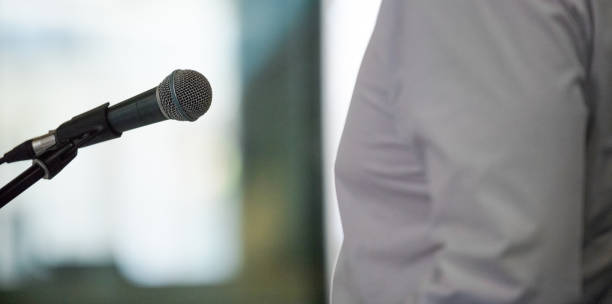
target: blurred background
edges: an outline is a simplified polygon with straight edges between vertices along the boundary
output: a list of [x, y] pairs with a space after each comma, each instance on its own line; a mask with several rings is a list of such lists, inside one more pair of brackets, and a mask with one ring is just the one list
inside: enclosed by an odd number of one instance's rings
[[[333, 162], [360, 62], [373, 27], [380, 0], [357, 2], [346, 0], [172, 0], [26, 0], [20, 1], [0, 0], [0, 149], [3, 153], [22, 141], [47, 132], [72, 117], [106, 102], [117, 103], [155, 86], [175, 68], [195, 69], [208, 77], [214, 92], [211, 110], [195, 123], [165, 122], [126, 132], [122, 138], [81, 150], [78, 157], [56, 178], [39, 182], [0, 211], [0, 303], [327, 303], [331, 275], [342, 237], [333, 184]], [[0, 166], [0, 187], [31, 165], [26, 162]]]

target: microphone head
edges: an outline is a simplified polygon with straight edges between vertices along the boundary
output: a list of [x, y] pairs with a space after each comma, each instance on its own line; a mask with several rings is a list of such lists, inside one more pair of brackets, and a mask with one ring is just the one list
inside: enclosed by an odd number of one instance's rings
[[208, 81], [203, 75], [196, 71], [190, 70], [175, 70], [162, 81], [157, 88], [157, 99], [161, 110], [166, 118], [181, 121], [194, 121], [207, 112], [210, 106], [212, 98], [212, 90]]

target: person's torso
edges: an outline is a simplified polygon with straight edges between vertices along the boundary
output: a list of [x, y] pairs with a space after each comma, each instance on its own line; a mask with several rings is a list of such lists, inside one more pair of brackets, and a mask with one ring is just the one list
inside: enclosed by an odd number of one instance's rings
[[[406, 71], [408, 67], [400, 58], [404, 56], [418, 57], [428, 55], [420, 52], [405, 54], [407, 42], [421, 44], [423, 39], [429, 39], [426, 35], [412, 36], [400, 29], [407, 24], [418, 27], [420, 21], [402, 20], [402, 1], [384, 1], [377, 25], [362, 65], [339, 148], [336, 166], [336, 186], [345, 240], [336, 266], [332, 295], [334, 304], [357, 303], [405, 303], [415, 296], [424, 277], [430, 271], [434, 256], [440, 245], [429, 237], [430, 192], [419, 138], [413, 135], [418, 131], [406, 128], [410, 115], [396, 109], [397, 98], [401, 89], [396, 81], [399, 74], [419, 73], [427, 90], [444, 90], [435, 83], [428, 82], [427, 71], [420, 70]], [[612, 29], [612, 3], [600, 0], [593, 2], [594, 35], [592, 77], [589, 81], [594, 83], [588, 97], [592, 101], [587, 156], [586, 197], [585, 206], [584, 283], [585, 303], [604, 303], [607, 291], [607, 301], [612, 301], [611, 283], [612, 279], [612, 39], [604, 35], [605, 29]]]

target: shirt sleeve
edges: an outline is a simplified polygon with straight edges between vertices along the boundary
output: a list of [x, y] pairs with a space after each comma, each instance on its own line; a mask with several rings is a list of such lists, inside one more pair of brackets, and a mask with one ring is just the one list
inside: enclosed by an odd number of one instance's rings
[[574, 303], [581, 295], [581, 244], [585, 129], [588, 114], [585, 104], [585, 81], [589, 50], [588, 1], [513, 1], [468, 0], [458, 1], [395, 1], [396, 8], [379, 18], [395, 18], [397, 69], [397, 123], [400, 129], [417, 127], [416, 140], [422, 145], [432, 205], [429, 234], [440, 245], [431, 268], [423, 279], [416, 296], [405, 301], [410, 304], [527, 304]]

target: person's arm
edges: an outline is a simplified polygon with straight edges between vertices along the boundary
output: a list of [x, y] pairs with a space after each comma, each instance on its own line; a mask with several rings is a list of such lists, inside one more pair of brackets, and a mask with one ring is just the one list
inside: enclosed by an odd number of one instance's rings
[[406, 303], [431, 304], [559, 304], [576, 302], [581, 292], [581, 253], [584, 150], [587, 113], [584, 88], [586, 64], [588, 60], [588, 13], [584, 1], [482, 0], [446, 1], [436, 0], [396, 2], [402, 16], [400, 35], [402, 60], [397, 74], [401, 89], [397, 101], [400, 129], [403, 122], [417, 126], [424, 153], [432, 204], [430, 235], [440, 246], [428, 275], [423, 281], [415, 298], [407, 299]]

